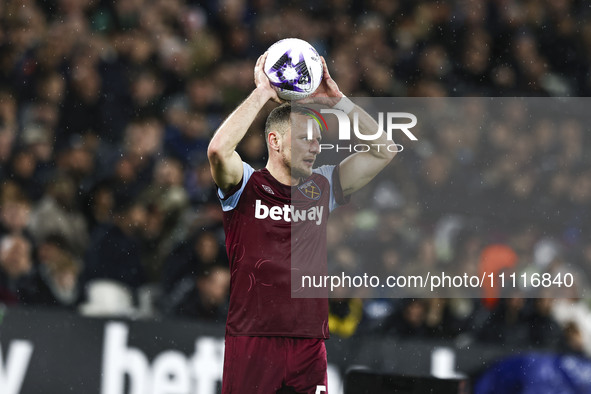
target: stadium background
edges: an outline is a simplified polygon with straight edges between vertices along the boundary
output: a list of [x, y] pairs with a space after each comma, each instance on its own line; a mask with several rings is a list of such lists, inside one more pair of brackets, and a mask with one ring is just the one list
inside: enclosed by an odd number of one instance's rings
[[[253, 89], [252, 70], [256, 58], [276, 39], [293, 36], [308, 40], [328, 61], [329, 70], [343, 92], [352, 97], [588, 96], [591, 89], [589, 49], [591, 45], [591, 10], [584, 1], [345, 1], [314, 2], [137, 0], [129, 1], [71, 0], [8, 0], [0, 2], [0, 297], [6, 317], [16, 308], [62, 310], [89, 316], [113, 315], [145, 320], [224, 322], [228, 275], [223, 248], [220, 213], [205, 155], [208, 139], [226, 115]], [[475, 268], [485, 255], [518, 271], [557, 270], [565, 267], [583, 277], [591, 271], [590, 217], [591, 170], [585, 150], [591, 137], [583, 124], [543, 124], [513, 133], [518, 114], [479, 132], [462, 127], [422, 136], [423, 145], [432, 148], [418, 169], [411, 147], [394, 159], [389, 180], [379, 179], [363, 194], [374, 199], [386, 195], [387, 214], [377, 216], [376, 235], [384, 245], [392, 245], [378, 263], [385, 273], [405, 260], [432, 267], [450, 264]], [[500, 301], [454, 299], [396, 300], [331, 300], [333, 338], [341, 342], [378, 336], [399, 341], [424, 340], [450, 344], [488, 344], [508, 354], [525, 349], [546, 350], [586, 357], [591, 353], [591, 318], [587, 300], [528, 299], [518, 292]], [[330, 226], [334, 264], [350, 265], [363, 260], [363, 248], [346, 240], [362, 230], [364, 220], [345, 210]], [[265, 164], [262, 115], [239, 147], [242, 158], [257, 168]]]

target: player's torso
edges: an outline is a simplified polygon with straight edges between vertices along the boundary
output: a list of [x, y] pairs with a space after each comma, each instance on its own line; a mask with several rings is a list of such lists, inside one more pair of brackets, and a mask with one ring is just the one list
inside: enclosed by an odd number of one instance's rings
[[278, 182], [265, 170], [254, 172], [247, 182], [235, 208], [225, 214], [226, 245], [231, 266], [231, 289], [230, 310], [228, 318], [228, 333], [232, 335], [286, 335], [316, 337], [325, 337], [326, 300], [298, 298], [292, 298], [292, 273], [307, 270], [311, 267], [324, 271], [326, 266], [326, 224], [329, 212], [330, 183], [322, 175], [314, 174], [298, 187], [289, 187]]

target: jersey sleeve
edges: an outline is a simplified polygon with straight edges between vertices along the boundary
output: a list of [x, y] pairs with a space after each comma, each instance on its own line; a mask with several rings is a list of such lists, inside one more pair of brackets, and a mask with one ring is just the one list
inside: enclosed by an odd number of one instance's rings
[[240, 182], [226, 193], [224, 194], [221, 189], [217, 188], [217, 194], [222, 206], [222, 210], [225, 212], [234, 209], [237, 205], [241, 195], [248, 181], [254, 172], [254, 169], [247, 163], [243, 162], [243, 176]]
[[349, 197], [344, 195], [340, 181], [339, 170], [340, 172], [340, 167], [335, 165], [324, 165], [313, 170], [313, 172], [323, 176], [329, 181], [330, 187], [330, 195], [329, 208], [331, 212], [336, 208], [349, 202]]

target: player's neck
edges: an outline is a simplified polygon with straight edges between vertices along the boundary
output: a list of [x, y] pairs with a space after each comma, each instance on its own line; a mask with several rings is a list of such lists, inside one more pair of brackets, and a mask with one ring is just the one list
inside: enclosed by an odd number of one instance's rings
[[294, 186], [300, 184], [300, 178], [291, 176], [291, 169], [283, 165], [273, 163], [270, 159], [267, 163], [266, 167], [270, 174], [279, 182], [285, 185], [290, 186]]

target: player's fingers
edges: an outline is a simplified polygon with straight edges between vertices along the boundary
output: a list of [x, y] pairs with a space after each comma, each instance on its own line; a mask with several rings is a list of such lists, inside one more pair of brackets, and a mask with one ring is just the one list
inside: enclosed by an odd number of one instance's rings
[[268, 54], [268, 52], [265, 52], [258, 58], [256, 63], [255, 66], [255, 70], [262, 69], [263, 66], [265, 61]]
[[257, 60], [254, 70], [254, 79], [255, 83], [257, 86], [263, 81], [266, 76], [264, 76], [264, 63], [266, 59], [267, 55], [267, 52], [264, 52]]
[[322, 64], [323, 64], [323, 73], [325, 78], [331, 78], [328, 69], [327, 64], [323, 56], [320, 56]]

